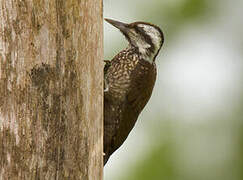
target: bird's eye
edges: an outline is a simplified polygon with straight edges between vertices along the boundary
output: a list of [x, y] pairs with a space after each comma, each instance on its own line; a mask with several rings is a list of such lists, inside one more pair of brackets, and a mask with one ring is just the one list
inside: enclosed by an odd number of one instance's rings
[[144, 29], [141, 27], [137, 27], [137, 30], [139, 34], [143, 34], [144, 33]]

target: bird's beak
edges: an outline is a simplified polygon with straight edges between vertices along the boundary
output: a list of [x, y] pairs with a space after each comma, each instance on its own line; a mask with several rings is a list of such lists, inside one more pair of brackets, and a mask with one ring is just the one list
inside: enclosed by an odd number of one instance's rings
[[129, 30], [128, 24], [117, 21], [110, 19], [105, 18], [106, 21], [117, 28], [122, 32], [126, 34]]

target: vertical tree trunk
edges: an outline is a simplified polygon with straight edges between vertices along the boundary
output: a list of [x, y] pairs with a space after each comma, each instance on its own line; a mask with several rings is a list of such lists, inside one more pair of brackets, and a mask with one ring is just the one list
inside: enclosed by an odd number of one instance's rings
[[103, 123], [103, 51], [102, 0], [0, 0], [0, 179], [72, 179], [93, 180], [102, 179]]

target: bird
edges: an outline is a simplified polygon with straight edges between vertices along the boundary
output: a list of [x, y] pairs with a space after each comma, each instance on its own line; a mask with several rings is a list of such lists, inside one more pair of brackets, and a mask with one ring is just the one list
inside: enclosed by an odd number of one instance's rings
[[124, 142], [137, 121], [138, 117], [150, 98], [155, 84], [157, 72], [156, 67], [155, 60], [164, 42], [164, 35], [161, 29], [156, 25], [146, 22], [134, 22], [129, 24], [111, 19], [105, 18], [107, 22], [120, 30], [120, 31], [125, 37], [128, 42], [128, 47], [121, 51], [111, 60], [105, 60], [104, 73], [104, 125], [103, 148], [103, 163], [106, 164], [109, 158]]

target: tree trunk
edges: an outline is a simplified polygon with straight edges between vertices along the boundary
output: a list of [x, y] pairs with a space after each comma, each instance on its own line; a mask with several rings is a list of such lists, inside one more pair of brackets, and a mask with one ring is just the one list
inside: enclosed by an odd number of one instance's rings
[[53, 0], [49, 1], [39, 0], [0, 0], [0, 179], [45, 179], [49, 180], [56, 179], [89, 179], [93, 180], [102, 179], [103, 159], [102, 153], [103, 149], [103, 35], [102, 12], [102, 0]]

